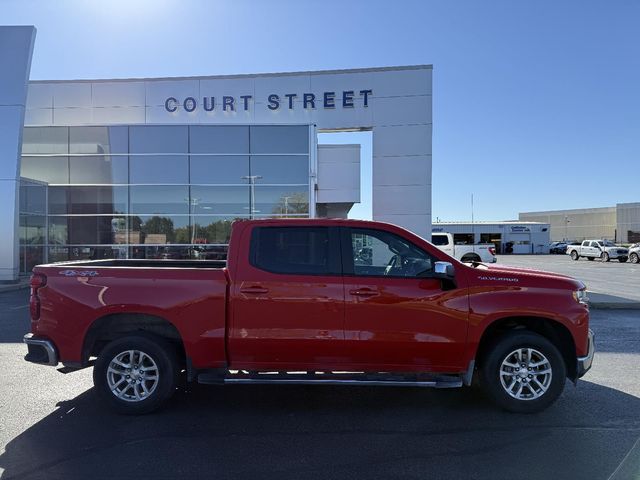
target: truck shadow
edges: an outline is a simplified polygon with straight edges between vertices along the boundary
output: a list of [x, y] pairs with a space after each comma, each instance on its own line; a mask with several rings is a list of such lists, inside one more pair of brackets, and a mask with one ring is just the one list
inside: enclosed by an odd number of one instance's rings
[[[55, 411], [9, 442], [0, 458], [3, 479], [62, 478], [66, 479], [139, 478], [351, 478], [422, 477], [428, 472], [432, 478], [608, 478], [632, 447], [640, 432], [640, 398], [583, 380], [577, 390], [569, 384], [559, 402], [543, 413], [527, 416], [510, 414], [494, 409], [476, 389], [439, 391], [415, 389], [391, 389], [360, 387], [261, 386], [206, 387], [197, 385], [181, 388], [166, 408], [155, 414], [138, 417], [118, 416], [101, 407], [91, 389], [71, 400], [59, 403]], [[639, 454], [627, 455], [626, 468], [640, 467]]]

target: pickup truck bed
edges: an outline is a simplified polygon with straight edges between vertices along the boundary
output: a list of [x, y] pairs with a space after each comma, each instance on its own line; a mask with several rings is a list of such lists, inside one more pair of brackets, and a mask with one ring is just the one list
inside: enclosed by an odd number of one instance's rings
[[390, 224], [343, 220], [264, 220], [234, 222], [227, 261], [105, 260], [35, 266], [31, 282], [31, 333], [25, 336], [28, 361], [51, 365], [62, 363], [64, 373], [94, 365], [94, 383], [102, 399], [123, 413], [144, 413], [158, 408], [173, 392], [180, 372], [202, 383], [290, 383], [418, 386], [446, 388], [470, 384], [474, 375], [479, 375], [489, 396], [502, 407], [512, 411], [531, 412], [545, 408], [561, 394], [565, 377], [575, 381], [590, 368], [594, 351], [584, 284], [573, 279], [545, 272], [458, 262], [416, 235]]

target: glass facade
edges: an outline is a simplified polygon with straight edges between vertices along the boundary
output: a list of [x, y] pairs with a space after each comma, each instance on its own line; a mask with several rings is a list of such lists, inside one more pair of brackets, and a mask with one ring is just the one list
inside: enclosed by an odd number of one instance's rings
[[236, 219], [268, 217], [308, 217], [310, 197], [310, 127], [306, 125], [250, 126], [232, 125], [141, 125], [137, 126], [24, 127], [21, 167], [21, 265], [26, 273], [37, 263], [70, 260], [110, 258], [173, 258], [218, 259], [224, 257], [229, 239], [231, 223]]

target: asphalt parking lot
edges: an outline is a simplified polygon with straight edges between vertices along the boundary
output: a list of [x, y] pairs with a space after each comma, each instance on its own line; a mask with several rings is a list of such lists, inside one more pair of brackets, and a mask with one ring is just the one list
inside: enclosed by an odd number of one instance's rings
[[622, 263], [617, 261], [603, 262], [599, 260], [589, 261], [583, 258], [578, 261], [574, 261], [567, 255], [498, 255], [498, 265], [502, 264], [548, 271], [571, 276], [585, 282], [590, 293], [596, 293], [598, 298], [612, 300], [640, 302], [640, 264]]
[[0, 293], [0, 413], [0, 470], [2, 479], [212, 478], [223, 479], [255, 478], [302, 479], [352, 478], [525, 479], [555, 478], [598, 479], [634, 479], [640, 475], [640, 388], [638, 365], [640, 361], [640, 313], [636, 311], [593, 311], [592, 325], [597, 335], [598, 350], [594, 367], [576, 388], [569, 383], [562, 397], [550, 410], [531, 416], [514, 415], [497, 410], [475, 389], [448, 390], [294, 386], [183, 386], [167, 407], [157, 414], [139, 417], [118, 416], [102, 408], [92, 391], [90, 370], [63, 375], [51, 368], [28, 364], [22, 360], [26, 348], [19, 341], [28, 327], [27, 291]]

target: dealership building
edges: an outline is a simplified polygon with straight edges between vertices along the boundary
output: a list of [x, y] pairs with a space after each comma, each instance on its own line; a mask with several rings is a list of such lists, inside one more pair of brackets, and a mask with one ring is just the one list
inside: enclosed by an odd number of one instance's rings
[[346, 217], [353, 204], [360, 201], [360, 145], [318, 145], [318, 133], [370, 131], [372, 140], [372, 219], [397, 223], [429, 239], [431, 234], [432, 108], [432, 69], [431, 65], [328, 71], [202, 77], [51, 81], [29, 81], [29, 73], [36, 32], [34, 27], [0, 27], [0, 223], [0, 281], [14, 281], [37, 263], [92, 258], [215, 258], [224, 253], [232, 221], [245, 218]]
[[622, 243], [640, 243], [640, 203], [621, 203], [611, 207], [607, 207], [519, 213], [519, 219], [523, 221], [545, 222], [550, 225], [551, 241], [582, 241], [586, 239], [604, 239]]

